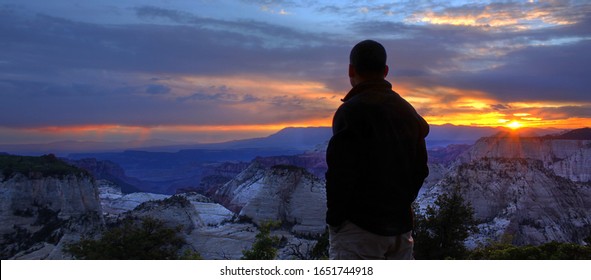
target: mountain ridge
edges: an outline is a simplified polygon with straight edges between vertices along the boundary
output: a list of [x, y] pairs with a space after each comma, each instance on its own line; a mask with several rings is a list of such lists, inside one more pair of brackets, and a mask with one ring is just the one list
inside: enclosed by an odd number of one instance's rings
[[[0, 144], [0, 152], [23, 155], [33, 155], [37, 156], [51, 153], [61, 156], [77, 153], [122, 152], [126, 150], [136, 150], [156, 152], [175, 152], [190, 149], [230, 149], [261, 148], [290, 149], [302, 151], [314, 149], [315, 146], [325, 144], [333, 133], [331, 127], [286, 127], [276, 132], [264, 137], [235, 140], [218, 143], [181, 143], [167, 140], [157, 139], [142, 141], [112, 142], [88, 141], [79, 141], [71, 140], [46, 143], [16, 144]], [[430, 125], [431, 131], [426, 140], [428, 146], [433, 147], [439, 146], [444, 147], [450, 144], [472, 144], [481, 137], [490, 136], [501, 131], [507, 131], [507, 128], [497, 127], [460, 126], [449, 124]], [[521, 128], [522, 132], [528, 131], [528, 134], [540, 136], [546, 134], [558, 133], [564, 130], [550, 128], [544, 129], [533, 129]]]
[[[434, 171], [427, 180], [417, 200], [423, 210], [434, 202], [437, 196], [450, 190], [458, 188], [466, 201], [475, 208], [475, 216], [479, 221], [480, 233], [471, 236], [468, 241], [471, 247], [476, 247], [479, 243], [500, 242], [508, 242], [516, 245], [539, 244], [553, 241], [579, 243], [591, 233], [591, 154], [591, 140], [579, 140], [580, 135], [586, 135], [587, 129], [578, 129], [548, 136], [534, 137], [520, 137], [513, 134], [501, 134], [482, 138], [459, 155], [455, 161], [445, 164], [434, 164], [429, 167]], [[431, 176], [439, 176], [435, 181]]]

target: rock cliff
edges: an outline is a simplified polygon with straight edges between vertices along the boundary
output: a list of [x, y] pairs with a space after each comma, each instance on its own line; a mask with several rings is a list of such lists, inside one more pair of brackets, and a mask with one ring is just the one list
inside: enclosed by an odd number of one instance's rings
[[312, 174], [321, 179], [324, 179], [327, 168], [326, 157], [325, 158], [326, 152], [324, 149], [319, 151], [312, 151], [301, 154], [289, 156], [283, 156], [261, 157], [256, 158], [255, 161], [260, 163], [267, 168], [278, 165], [287, 165], [300, 167], [305, 169]]
[[545, 168], [552, 170], [557, 175], [571, 180], [577, 182], [587, 182], [591, 181], [591, 139], [558, 139], [547, 137], [512, 137], [509, 135], [500, 135], [492, 137], [486, 137], [477, 141], [474, 146], [465, 153], [460, 156], [460, 162], [465, 163], [473, 162], [483, 158], [502, 158], [531, 159], [541, 161]]
[[302, 168], [286, 165], [277, 165], [266, 169], [260, 162], [255, 161], [251, 166], [216, 192], [214, 199], [219, 199], [223, 205], [239, 214], [250, 218], [257, 224], [266, 221], [280, 221], [285, 225], [290, 225], [292, 232], [307, 234], [320, 234], [325, 230], [326, 192], [324, 182]]
[[91, 234], [98, 231], [103, 225], [102, 213], [96, 182], [91, 176], [52, 157], [41, 158], [8, 156], [3, 156], [0, 179], [0, 230], [1, 258], [34, 259], [60, 259], [65, 257], [61, 251], [64, 243], [77, 239], [82, 234]]
[[479, 221], [480, 233], [471, 237], [468, 242], [471, 247], [492, 241], [504, 241], [519, 245], [530, 244], [539, 244], [551, 241], [582, 243], [583, 239], [591, 234], [591, 187], [589, 176], [591, 169], [591, 140], [580, 139], [566, 139], [562, 137], [534, 137], [522, 138], [499, 135], [481, 139], [459, 157], [438, 180], [427, 180], [421, 193], [418, 202], [422, 209], [432, 204], [437, 196], [454, 188], [459, 188], [464, 197], [475, 209], [475, 216]]
[[124, 217], [140, 218], [149, 217], [163, 221], [166, 226], [173, 227], [182, 226], [182, 232], [192, 248], [197, 251], [206, 259], [239, 259], [242, 255], [242, 250], [248, 249], [254, 241], [256, 233], [256, 225], [246, 222], [237, 222], [235, 214], [221, 205], [213, 202], [209, 198], [197, 193], [185, 193], [173, 195], [167, 195], [147, 193], [139, 193], [123, 194], [118, 186], [108, 181], [101, 180], [99, 190], [105, 216], [114, 221]]
[[116, 163], [106, 160], [99, 160], [92, 158], [84, 158], [86, 159], [74, 160], [70, 160], [69, 163], [77, 167], [85, 170], [92, 174], [94, 178], [106, 180], [113, 182], [120, 188], [123, 193], [131, 193], [140, 191], [138, 187], [148, 184], [146, 182], [142, 182], [135, 178], [131, 178], [126, 175], [124, 169]]

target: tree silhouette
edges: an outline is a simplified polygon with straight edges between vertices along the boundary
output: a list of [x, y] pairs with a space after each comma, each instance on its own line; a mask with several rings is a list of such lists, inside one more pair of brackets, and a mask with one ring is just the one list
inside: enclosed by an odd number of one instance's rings
[[106, 260], [158, 260], [181, 259], [196, 259], [200, 258], [199, 254], [191, 250], [180, 251], [187, 244], [184, 238], [180, 233], [181, 227], [172, 228], [166, 227], [162, 221], [151, 218], [144, 218], [141, 222], [130, 218], [123, 220], [120, 224], [105, 231], [99, 239], [82, 239], [81, 241], [67, 245], [64, 250], [79, 259]]
[[470, 204], [466, 202], [461, 195], [457, 187], [452, 192], [441, 194], [434, 203], [436, 207], [428, 206], [424, 215], [419, 213], [415, 213], [415, 229], [414, 234], [415, 244], [414, 249], [416, 259], [462, 259], [466, 258], [468, 252], [464, 245], [464, 241], [470, 234], [478, 232], [477, 224], [473, 217], [474, 211]]
[[260, 227], [259, 232], [255, 237], [256, 239], [250, 250], [244, 250], [242, 259], [247, 260], [273, 260], [277, 255], [277, 249], [281, 241], [279, 237], [275, 236], [271, 236], [271, 229], [279, 227], [280, 223], [278, 222], [272, 222], [270, 221], [262, 223]]

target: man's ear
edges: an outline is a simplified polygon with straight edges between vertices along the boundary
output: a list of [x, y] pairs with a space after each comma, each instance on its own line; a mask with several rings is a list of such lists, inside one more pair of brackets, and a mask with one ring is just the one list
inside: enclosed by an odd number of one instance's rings
[[348, 74], [349, 78], [352, 78], [356, 76], [356, 74], [355, 67], [351, 64], [349, 64]]
[[386, 65], [384, 69], [384, 78], [388, 75], [389, 71], [389, 67]]

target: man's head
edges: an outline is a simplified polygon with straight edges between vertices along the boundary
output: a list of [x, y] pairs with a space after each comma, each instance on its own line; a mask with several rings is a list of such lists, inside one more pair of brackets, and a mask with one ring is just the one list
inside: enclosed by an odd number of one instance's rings
[[365, 40], [355, 45], [351, 51], [350, 56], [349, 76], [351, 80], [351, 84], [354, 86], [358, 83], [365, 80], [384, 78], [388, 72], [388, 67], [386, 64], [387, 56], [385, 48], [378, 42], [371, 40]]

